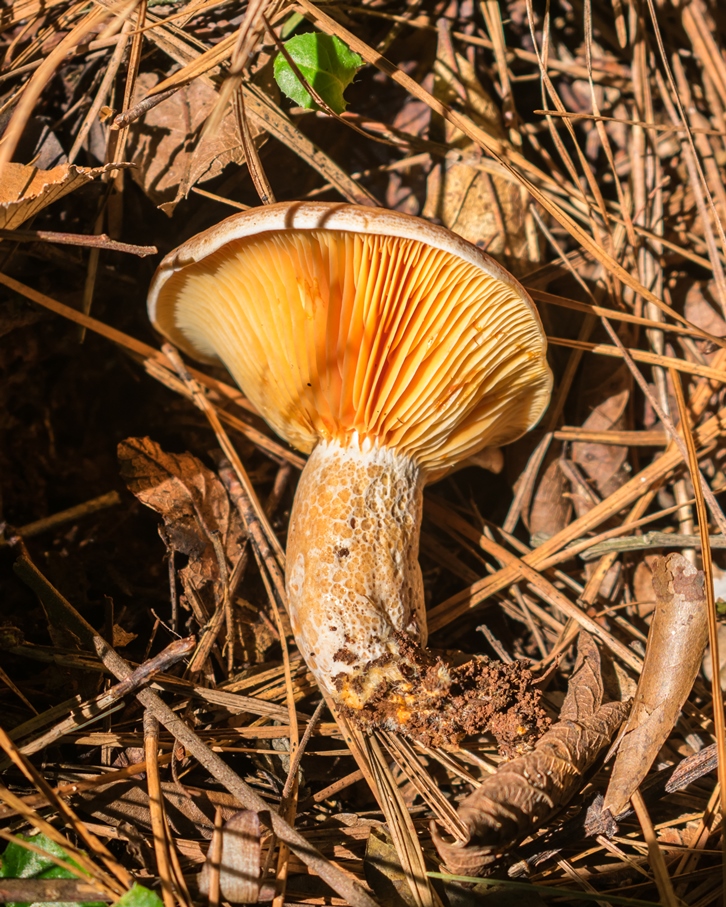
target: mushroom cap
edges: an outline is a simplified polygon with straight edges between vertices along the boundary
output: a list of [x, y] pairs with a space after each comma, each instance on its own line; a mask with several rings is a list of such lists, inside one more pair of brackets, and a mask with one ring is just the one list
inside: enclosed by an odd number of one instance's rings
[[276, 204], [234, 215], [191, 239], [163, 259], [149, 290], [148, 311], [153, 325], [183, 351], [205, 362], [222, 362], [271, 427], [296, 448], [309, 453], [321, 439], [389, 446], [414, 459], [430, 480], [477, 451], [513, 441], [536, 424], [548, 404], [553, 378], [546, 361], [546, 340], [536, 309], [520, 283], [486, 253], [444, 228], [399, 212], [345, 204], [293, 202]]

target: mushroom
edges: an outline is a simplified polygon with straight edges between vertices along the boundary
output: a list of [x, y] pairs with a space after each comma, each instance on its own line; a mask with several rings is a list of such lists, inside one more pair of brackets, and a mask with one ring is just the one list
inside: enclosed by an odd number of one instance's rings
[[402, 213], [345, 204], [296, 202], [276, 204], [234, 215], [188, 241], [163, 259], [149, 291], [148, 309], [152, 324], [178, 347], [199, 360], [223, 364], [269, 425], [294, 447], [310, 455], [299, 482], [291, 514], [287, 548], [286, 584], [291, 622], [298, 647], [320, 686], [339, 705], [359, 713], [383, 690], [397, 689], [388, 723], [404, 728], [416, 704], [416, 655], [427, 642], [426, 614], [418, 553], [424, 484], [437, 480], [474, 453], [511, 442], [536, 424], [549, 402], [552, 379], [546, 360], [546, 339], [534, 305], [521, 285], [488, 255], [446, 229]]

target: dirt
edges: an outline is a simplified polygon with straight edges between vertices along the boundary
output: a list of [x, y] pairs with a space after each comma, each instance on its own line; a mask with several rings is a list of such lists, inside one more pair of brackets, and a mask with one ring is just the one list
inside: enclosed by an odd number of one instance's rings
[[428, 746], [456, 746], [467, 736], [489, 732], [494, 735], [504, 756], [510, 757], [528, 751], [550, 722], [540, 704], [540, 692], [534, 685], [536, 679], [523, 661], [506, 664], [484, 657], [474, 657], [460, 665], [445, 653], [438, 654], [421, 648], [402, 634], [399, 638], [399, 655], [377, 659], [369, 664], [360, 677], [395, 660], [402, 676], [400, 680], [384, 679], [361, 710], [346, 708], [346, 713], [368, 730], [376, 728], [402, 732]]

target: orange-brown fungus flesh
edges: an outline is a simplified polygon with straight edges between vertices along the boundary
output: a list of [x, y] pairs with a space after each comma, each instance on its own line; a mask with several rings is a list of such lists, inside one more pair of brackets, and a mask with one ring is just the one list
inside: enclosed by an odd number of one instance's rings
[[[401, 730], [429, 746], [449, 746], [457, 744], [463, 737], [488, 731], [494, 735], [502, 752], [509, 757], [527, 751], [550, 722], [540, 705], [540, 693], [532, 684], [532, 674], [523, 662], [505, 664], [485, 658], [474, 658], [460, 665], [444, 655], [435, 655], [401, 636], [399, 655], [395, 662], [397, 677], [378, 685], [361, 710], [342, 709], [365, 727]], [[362, 687], [368, 672], [389, 668], [392, 656], [383, 656], [357, 675], [352, 685]], [[344, 674], [339, 676], [340, 686], [352, 684]]]

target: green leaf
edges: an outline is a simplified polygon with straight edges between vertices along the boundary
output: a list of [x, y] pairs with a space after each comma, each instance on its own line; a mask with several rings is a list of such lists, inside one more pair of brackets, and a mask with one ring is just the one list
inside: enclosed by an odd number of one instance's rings
[[[76, 877], [68, 870], [59, 866], [50, 858], [30, 850], [12, 840], [7, 846], [3, 855], [0, 870], [0, 878], [72, 878]], [[16, 835], [16, 840], [25, 841], [42, 850], [72, 865], [77, 865], [63, 848], [45, 835], [39, 834], [34, 836]]]
[[138, 884], [133, 884], [135, 885], [117, 901], [115, 907], [163, 907], [163, 903], [160, 897], [154, 892]]
[[300, 13], [292, 13], [284, 23], [280, 31], [280, 38], [284, 41], [289, 38], [299, 25], [305, 21], [304, 16]]
[[[4, 851], [0, 865], [0, 878], [34, 878], [43, 879], [66, 878], [76, 878], [77, 876], [69, 870], [56, 864], [50, 857], [30, 850], [11, 840]], [[76, 867], [86, 875], [63, 848], [45, 835], [39, 834], [34, 836], [15, 835], [16, 840], [25, 841], [44, 851]], [[85, 907], [107, 907], [103, 902], [85, 902]], [[30, 907], [27, 903], [11, 902], [6, 907]], [[37, 902], [32, 907], [61, 907], [60, 905], [47, 905], [42, 902]], [[62, 907], [81, 907], [82, 905], [72, 902]]]
[[[337, 37], [315, 32], [298, 35], [285, 42], [283, 46], [309, 84], [336, 113], [342, 113], [348, 105], [342, 93], [353, 80], [357, 71], [363, 64], [362, 58]], [[281, 91], [300, 106], [309, 109], [320, 109], [295, 74], [281, 52], [274, 60], [274, 77]]]

